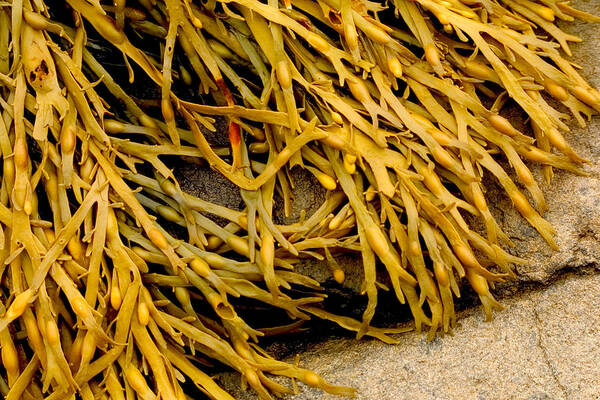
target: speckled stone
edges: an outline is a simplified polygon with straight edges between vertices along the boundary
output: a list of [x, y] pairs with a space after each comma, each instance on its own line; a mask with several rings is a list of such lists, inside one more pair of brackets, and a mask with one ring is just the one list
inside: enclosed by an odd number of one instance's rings
[[[356, 398], [360, 400], [543, 400], [591, 400], [600, 398], [600, 315], [597, 311], [600, 306], [600, 275], [592, 272], [581, 276], [570, 272], [543, 289], [522, 291], [518, 295], [503, 299], [506, 309], [496, 315], [493, 321], [485, 323], [480, 312], [472, 310], [461, 313], [459, 325], [453, 335], [427, 342], [423, 334], [413, 333], [403, 334], [400, 345], [392, 346], [373, 340], [334, 339], [312, 346], [300, 356], [301, 366], [313, 369], [331, 383], [351, 386], [358, 389]], [[338, 398], [300, 384], [300, 394], [288, 398], [295, 400], [333, 400]], [[230, 376], [225, 380], [237, 400], [248, 400], [256, 398], [251, 391], [243, 392], [238, 389], [236, 379]]]

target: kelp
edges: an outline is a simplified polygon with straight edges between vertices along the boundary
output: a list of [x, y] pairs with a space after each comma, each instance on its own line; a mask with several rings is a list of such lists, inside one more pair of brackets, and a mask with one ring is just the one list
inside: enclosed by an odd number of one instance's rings
[[[467, 284], [480, 297], [487, 320], [502, 306], [492, 295], [493, 284], [515, 277], [512, 265], [527, 262], [507, 252], [512, 243], [496, 219], [485, 182], [494, 181], [519, 213], [554, 249], [553, 228], [543, 217], [548, 205], [529, 165], [540, 164], [547, 184], [558, 169], [585, 176], [585, 161], [567, 142], [571, 115], [581, 127], [600, 110], [600, 93], [588, 84], [571, 61], [569, 42], [581, 41], [557, 27], [557, 20], [599, 22], [598, 18], [556, 0], [395, 0], [391, 2], [334, 0], [213, 0], [201, 3], [184, 0], [12, 0], [0, 2], [0, 150], [3, 158], [0, 192], [0, 298], [1, 394], [8, 399], [112, 398], [117, 399], [195, 398], [200, 393], [217, 400], [232, 399], [210, 376], [216, 363], [234, 369], [262, 400], [297, 391], [296, 381], [339, 395], [353, 396], [354, 389], [331, 385], [312, 371], [274, 359], [256, 344], [261, 337], [302, 331], [306, 320], [318, 318], [387, 343], [399, 343], [396, 333], [426, 329], [430, 340], [456, 326], [455, 300]], [[326, 262], [335, 284], [342, 285], [349, 274], [361, 276], [366, 305], [362, 316], [340, 315], [327, 309], [326, 293], [318, 282], [295, 267], [314, 259]], [[232, 209], [188, 193], [173, 167], [183, 163], [206, 164], [239, 188], [243, 209]], [[294, 223], [282, 223], [275, 213], [279, 200], [289, 217], [297, 170], [303, 170], [326, 190], [323, 203]], [[399, 303], [407, 305], [414, 321], [397, 327], [373, 327], [380, 292], [391, 287]], [[526, 115], [532, 130], [518, 129], [503, 115], [507, 104]], [[245, 321], [249, 308], [260, 314], [285, 316], [264, 327]], [[362, 270], [350, 272], [336, 257], [340, 252], [362, 258]], [[226, 123], [228, 145], [212, 143], [222, 120]], [[127, 71], [128, 83], [110, 66], [121, 59]], [[130, 90], [147, 85], [149, 98], [136, 98]], [[291, 389], [273, 376], [291, 379]]]

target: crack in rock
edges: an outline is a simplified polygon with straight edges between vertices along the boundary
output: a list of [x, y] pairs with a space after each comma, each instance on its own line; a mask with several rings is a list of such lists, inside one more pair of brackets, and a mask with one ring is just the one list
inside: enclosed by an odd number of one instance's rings
[[535, 321], [535, 325], [537, 329], [538, 335], [538, 339], [537, 346], [541, 351], [543, 359], [547, 366], [550, 372], [552, 377], [556, 384], [564, 394], [564, 398], [568, 400], [568, 393], [567, 389], [560, 381], [557, 374], [556, 369], [554, 365], [549, 358], [548, 351], [544, 345], [543, 342], [542, 320], [540, 318], [536, 307], [533, 304], [532, 308]]

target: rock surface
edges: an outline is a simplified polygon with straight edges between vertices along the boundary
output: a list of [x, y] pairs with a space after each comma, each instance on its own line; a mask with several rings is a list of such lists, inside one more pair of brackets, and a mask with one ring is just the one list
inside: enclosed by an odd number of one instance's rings
[[[439, 399], [525, 399], [529, 400], [600, 399], [600, 315], [597, 311], [600, 304], [600, 167], [600, 122], [597, 117], [585, 128], [573, 127], [567, 138], [577, 152], [590, 161], [586, 168], [590, 177], [579, 177], [559, 171], [550, 185], [542, 184], [550, 210], [545, 216], [556, 229], [556, 240], [561, 250], [553, 252], [532, 228], [527, 225], [505, 198], [496, 201], [497, 218], [516, 245], [511, 252], [528, 260], [527, 264], [517, 267], [518, 280], [501, 288], [500, 297], [508, 309], [497, 313], [493, 321], [486, 324], [478, 307], [461, 311], [455, 335], [437, 338], [429, 344], [423, 334], [413, 333], [402, 335], [398, 346], [389, 346], [376, 341], [339, 338], [309, 345], [300, 355], [301, 365], [314, 370], [331, 383], [356, 387], [358, 391], [357, 398], [366, 400]], [[600, 53], [594, 45], [600, 41], [600, 24], [577, 23], [564, 25], [566, 30], [583, 38], [585, 43], [573, 45], [574, 60], [582, 65], [584, 75], [594, 87], [600, 87]], [[338, 398], [306, 387], [301, 387], [301, 394], [289, 398], [296, 400], [334, 399]], [[230, 376], [223, 379], [233, 395], [240, 399], [254, 399], [253, 392], [239, 392], [237, 379]], [[304, 271], [322, 282], [329, 278], [328, 268], [313, 264]], [[573, 5], [600, 16], [600, 2], [593, 0], [579, 0]], [[346, 273], [350, 278], [345, 284], [346, 288], [354, 290], [361, 277]], [[358, 267], [355, 260], [344, 264], [351, 270]], [[543, 182], [538, 171], [538, 182]]]
[[[486, 323], [478, 309], [462, 313], [455, 335], [436, 339], [428, 344], [423, 334], [411, 333], [402, 335], [400, 345], [392, 346], [373, 340], [358, 342], [352, 339], [336, 339], [315, 345], [301, 355], [301, 366], [313, 369], [331, 383], [351, 386], [358, 389], [356, 398], [360, 400], [463, 400], [502, 400], [506, 399], [541, 400], [590, 400], [599, 398], [600, 372], [598, 368], [600, 357], [600, 315], [596, 312], [600, 304], [600, 275], [594, 274], [578, 275], [570, 273], [542, 290], [530, 290], [502, 300], [508, 308], [498, 313], [492, 322]], [[301, 385], [301, 393], [289, 399], [300, 400], [333, 400], [338, 398]], [[253, 392], [231, 392], [238, 400], [255, 399]]]

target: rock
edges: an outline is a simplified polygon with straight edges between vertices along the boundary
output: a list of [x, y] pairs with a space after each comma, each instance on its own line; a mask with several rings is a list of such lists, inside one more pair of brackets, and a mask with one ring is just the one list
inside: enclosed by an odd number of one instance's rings
[[[451, 399], [484, 400], [525, 399], [530, 400], [595, 399], [600, 382], [600, 315], [596, 311], [600, 305], [600, 274], [579, 275], [570, 273], [542, 290], [526, 290], [503, 301], [507, 308], [497, 314], [493, 322], [485, 322], [479, 310], [468, 310], [461, 315], [453, 336], [438, 338], [428, 344], [423, 334], [412, 332], [401, 337], [401, 344], [392, 346], [373, 340], [334, 339], [312, 346], [300, 355], [300, 365], [321, 374], [329, 383], [357, 387], [357, 400], [440, 400]], [[338, 398], [300, 384], [301, 392], [289, 400], [333, 400]], [[232, 395], [239, 400], [255, 399], [255, 393], [231, 390]]]
[[242, 210], [244, 207], [244, 203], [240, 194], [239, 188], [225, 177], [204, 165], [185, 163], [175, 168], [178, 179], [181, 183], [182, 190], [190, 194], [210, 202], [224, 206], [236, 210]]

